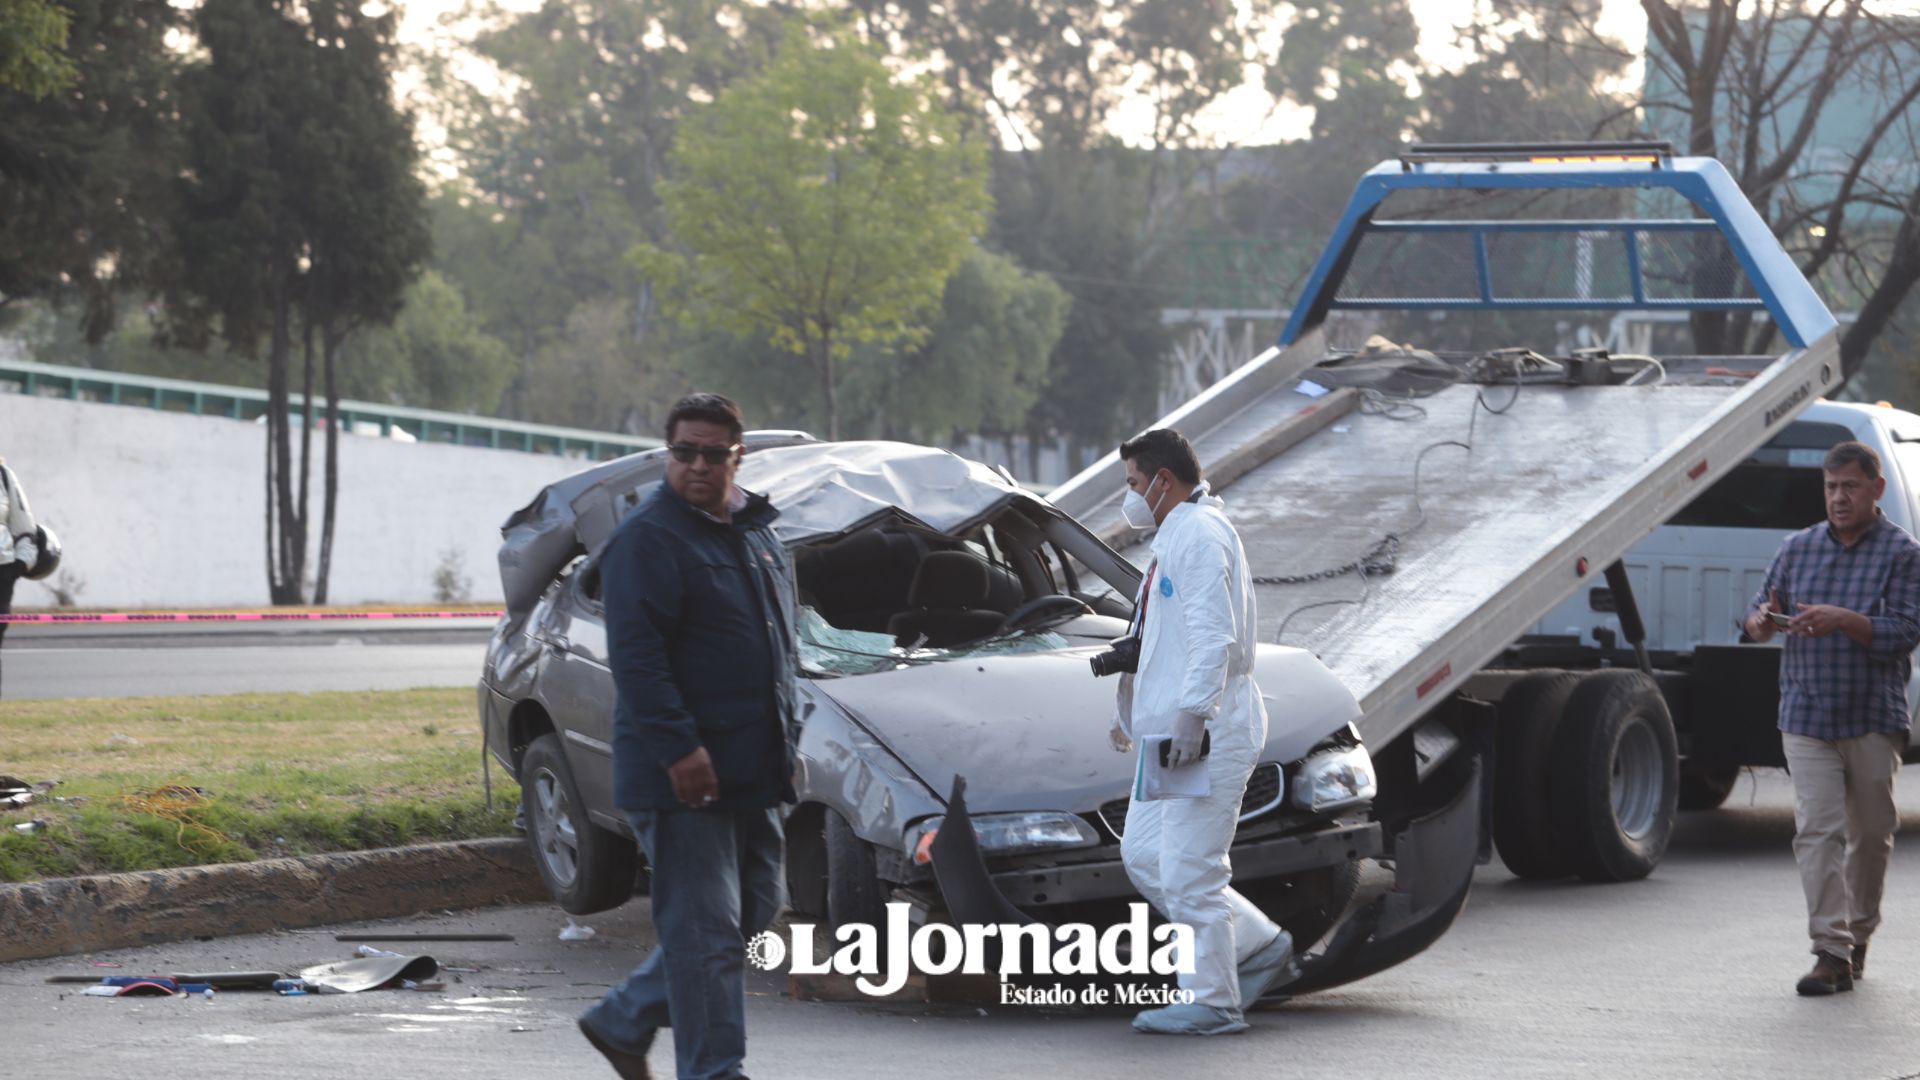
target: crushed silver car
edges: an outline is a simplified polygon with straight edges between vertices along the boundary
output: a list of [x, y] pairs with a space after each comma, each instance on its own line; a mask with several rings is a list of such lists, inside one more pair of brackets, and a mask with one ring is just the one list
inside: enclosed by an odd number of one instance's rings
[[[995, 470], [944, 451], [890, 442], [821, 443], [792, 432], [749, 432], [738, 483], [768, 495], [781, 514], [775, 526], [793, 554], [800, 597], [801, 684], [798, 801], [787, 817], [787, 870], [792, 908], [833, 923], [884, 923], [887, 900], [905, 900], [960, 920], [1000, 921], [1010, 903], [1024, 919], [1106, 921], [1135, 899], [1118, 850], [1135, 760], [1107, 746], [1115, 683], [1095, 678], [1088, 662], [1126, 632], [1141, 572], [1064, 513]], [[566, 911], [583, 914], [619, 905], [634, 892], [638, 858], [625, 818], [611, 800], [613, 696], [596, 558], [619, 520], [665, 474], [663, 450], [610, 461], [550, 485], [506, 522], [500, 562], [509, 611], [494, 630], [478, 695], [490, 755], [522, 784], [529, 839], [543, 880]], [[1243, 798], [1232, 858], [1235, 886], [1292, 932], [1301, 950], [1323, 937], [1351, 904], [1362, 860], [1390, 853], [1373, 809], [1372, 766], [1352, 724], [1361, 711], [1350, 692], [1308, 651], [1261, 644], [1255, 670], [1271, 720], [1269, 737]], [[1401, 931], [1389, 952], [1415, 953], [1450, 923], [1466, 893], [1450, 879], [1441, 892], [1387, 920]], [[1473, 805], [1447, 831], [1477, 842]], [[1477, 773], [1441, 815], [1477, 800]], [[1306, 965], [1307, 981], [1330, 985], [1350, 978]], [[1372, 947], [1380, 925], [1336, 934]], [[1390, 964], [1376, 947], [1354, 970]]]

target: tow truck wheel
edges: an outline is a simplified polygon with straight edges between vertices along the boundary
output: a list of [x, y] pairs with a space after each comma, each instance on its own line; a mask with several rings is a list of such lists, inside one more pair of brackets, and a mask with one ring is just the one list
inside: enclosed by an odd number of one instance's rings
[[1739, 774], [1739, 766], [1702, 766], [1689, 763], [1680, 769], [1678, 807], [1682, 811], [1703, 811], [1716, 809], [1722, 805], [1731, 793]]
[[1508, 869], [1521, 879], [1553, 879], [1568, 876], [1574, 869], [1556, 839], [1550, 806], [1555, 777], [1552, 767], [1554, 742], [1566, 704], [1582, 676], [1576, 672], [1552, 670], [1529, 673], [1513, 683], [1499, 702], [1496, 746], [1493, 836], [1497, 850]]
[[1654, 680], [1637, 670], [1605, 670], [1586, 673], [1568, 699], [1554, 747], [1553, 828], [1576, 873], [1586, 880], [1608, 882], [1634, 880], [1648, 876], [1663, 857], [1672, 833], [1679, 790], [1677, 740], [1664, 698]]
[[534, 740], [525, 752], [519, 772], [527, 821], [527, 837], [539, 875], [559, 906], [569, 914], [584, 915], [618, 907], [634, 893], [638, 860], [634, 842], [590, 822], [558, 737], [549, 733]]
[[827, 921], [835, 928], [846, 924], [864, 923], [874, 926], [877, 932], [883, 931], [886, 924], [884, 907], [887, 891], [877, 874], [873, 846], [857, 835], [848, 821], [836, 810], [829, 808], [825, 810], [826, 886]]

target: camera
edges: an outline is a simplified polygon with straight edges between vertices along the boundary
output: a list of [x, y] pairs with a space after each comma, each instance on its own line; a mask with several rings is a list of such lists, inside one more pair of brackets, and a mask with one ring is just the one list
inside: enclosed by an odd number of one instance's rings
[[1108, 649], [1090, 657], [1089, 661], [1094, 677], [1100, 677], [1125, 673], [1131, 674], [1137, 671], [1141, 643], [1139, 636], [1127, 636], [1112, 640]]

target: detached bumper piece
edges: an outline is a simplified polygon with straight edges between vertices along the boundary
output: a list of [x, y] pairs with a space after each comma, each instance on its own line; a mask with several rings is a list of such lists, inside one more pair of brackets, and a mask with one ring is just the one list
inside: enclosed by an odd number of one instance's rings
[[952, 921], [957, 924], [995, 925], [1000, 924], [1026, 925], [1040, 922], [1013, 905], [997, 887], [986, 865], [965, 801], [965, 777], [955, 775], [944, 821], [929, 846], [929, 855], [935, 878]]
[[1439, 808], [1414, 821], [1394, 840], [1395, 882], [1392, 890], [1350, 914], [1333, 932], [1324, 950], [1300, 960], [1297, 979], [1275, 985], [1268, 994], [1300, 995], [1344, 985], [1392, 967], [1424, 951], [1447, 931], [1467, 902], [1480, 843], [1480, 811], [1485, 762], [1476, 755], [1455, 792]]

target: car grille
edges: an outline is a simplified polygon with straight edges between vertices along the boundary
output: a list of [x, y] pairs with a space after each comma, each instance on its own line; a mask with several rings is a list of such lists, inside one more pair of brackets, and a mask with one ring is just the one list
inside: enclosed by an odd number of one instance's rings
[[[1271, 810], [1283, 800], [1285, 787], [1282, 767], [1276, 763], [1262, 763], [1253, 770], [1241, 799], [1239, 820], [1243, 822]], [[1116, 839], [1122, 836], [1131, 799], [1123, 798], [1104, 803], [1099, 810], [1099, 818]]]

